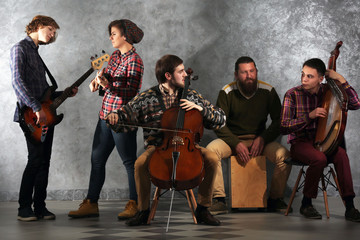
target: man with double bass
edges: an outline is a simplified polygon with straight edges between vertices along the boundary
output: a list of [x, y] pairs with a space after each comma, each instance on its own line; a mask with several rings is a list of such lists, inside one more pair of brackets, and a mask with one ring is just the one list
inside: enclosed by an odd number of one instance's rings
[[[135, 163], [135, 179], [138, 196], [138, 207], [139, 211], [134, 218], [129, 219], [126, 224], [130, 226], [135, 226], [147, 224], [149, 213], [151, 185], [149, 169], [148, 168], [149, 162], [157, 147], [162, 144], [164, 137], [164, 131], [159, 130], [161, 127], [162, 117], [166, 111], [173, 107], [179, 107], [187, 111], [194, 109], [198, 110], [202, 118], [203, 125], [207, 128], [214, 129], [218, 129], [225, 125], [226, 118], [223, 110], [214, 106], [199, 93], [195, 90], [189, 88], [185, 98], [180, 100], [185, 84], [185, 79], [187, 76], [182, 59], [174, 55], [165, 55], [157, 61], [155, 71], [159, 84], [141, 93], [116, 112], [111, 113], [105, 118], [115, 131], [128, 131], [136, 126], [123, 126], [126, 124], [148, 126], [143, 128], [145, 148], [145, 152], [139, 156]], [[220, 225], [220, 221], [212, 216], [207, 209], [211, 205], [213, 186], [217, 164], [217, 158], [216, 154], [202, 147], [196, 145], [204, 159], [204, 169], [205, 173], [203, 181], [200, 183], [198, 191], [198, 204], [195, 213], [198, 223], [204, 222], [209, 225]]]
[[333, 163], [336, 171], [340, 186], [342, 198], [344, 200], [346, 208], [345, 215], [346, 220], [360, 222], [360, 213], [354, 206], [353, 200], [355, 196], [351, 174], [349, 159], [345, 149], [339, 146], [328, 156], [314, 147], [314, 143], [316, 132], [318, 125], [317, 119], [327, 117], [327, 111], [319, 105], [324, 98], [325, 84], [321, 83], [324, 79], [324, 75], [329, 78], [339, 81], [344, 89], [349, 98], [348, 107], [351, 110], [356, 110], [360, 108], [360, 102], [357, 93], [349, 84], [343, 76], [331, 69], [326, 70], [324, 62], [317, 58], [313, 58], [306, 61], [303, 65], [301, 76], [301, 85], [288, 90], [285, 95], [282, 107], [280, 131], [284, 134], [288, 134], [288, 141], [291, 145], [290, 153], [293, 159], [309, 165], [306, 172], [305, 183], [303, 191], [303, 197], [300, 212], [304, 217], [312, 219], [321, 219], [322, 217], [312, 205], [312, 198], [316, 198], [318, 189], [318, 184], [324, 169], [328, 163]]

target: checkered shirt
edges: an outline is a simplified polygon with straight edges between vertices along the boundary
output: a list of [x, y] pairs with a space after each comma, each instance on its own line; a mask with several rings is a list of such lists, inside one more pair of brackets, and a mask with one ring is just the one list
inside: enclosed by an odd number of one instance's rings
[[119, 50], [115, 51], [110, 58], [107, 68], [105, 69], [104, 76], [108, 79], [109, 83], [104, 89], [105, 93], [103, 99], [102, 106], [99, 115], [102, 120], [108, 114], [113, 111], [120, 109], [120, 107], [126, 104], [134, 97], [138, 94], [141, 87], [144, 68], [142, 59], [140, 57], [136, 52], [134, 46], [131, 50], [123, 54], [121, 54]]

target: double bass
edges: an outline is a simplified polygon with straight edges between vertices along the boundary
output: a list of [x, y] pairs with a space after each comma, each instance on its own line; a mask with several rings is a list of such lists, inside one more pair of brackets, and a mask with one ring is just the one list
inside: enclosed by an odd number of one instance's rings
[[[164, 136], [162, 145], [157, 148], [150, 159], [148, 167], [151, 179], [154, 185], [162, 189], [185, 190], [192, 189], [200, 184], [204, 175], [204, 161], [201, 152], [195, 146], [200, 140], [203, 134], [203, 118], [199, 111], [194, 109], [186, 111], [179, 106], [170, 108], [165, 111], [161, 120], [161, 129], [171, 129], [174, 131], [164, 131]], [[188, 89], [190, 82], [192, 70], [188, 69], [188, 75], [185, 79], [185, 85], [180, 99], [186, 99]]]
[[[339, 81], [327, 77], [326, 80], [327, 82], [323, 93], [323, 97], [321, 105], [327, 112], [327, 116], [323, 118], [318, 118], [318, 125], [314, 145], [316, 149], [330, 156], [343, 140], [344, 133], [346, 125], [347, 118], [348, 104], [348, 97], [344, 89]], [[336, 45], [335, 49], [331, 53], [328, 65], [328, 69], [336, 70], [336, 61], [340, 53], [339, 48], [343, 45], [342, 41], [339, 41]]]

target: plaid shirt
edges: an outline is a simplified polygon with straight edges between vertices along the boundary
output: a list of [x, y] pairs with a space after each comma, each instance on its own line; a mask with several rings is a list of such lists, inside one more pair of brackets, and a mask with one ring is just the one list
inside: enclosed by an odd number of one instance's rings
[[[134, 98], [127, 104], [118, 111], [120, 122], [131, 125], [141, 125], [149, 128], [143, 128], [144, 143], [145, 148], [149, 145], [161, 146], [164, 132], [159, 129], [161, 126], [161, 121], [164, 111], [171, 107], [178, 106], [179, 104], [179, 98], [181, 97], [182, 89], [177, 92], [177, 97], [169, 101], [175, 101], [171, 104], [165, 104], [165, 101], [169, 100], [168, 95], [164, 89], [160, 90], [159, 85], [157, 85], [141, 93]], [[224, 111], [220, 108], [214, 106], [209, 101], [204, 99], [196, 90], [188, 89], [187, 100], [192, 101], [203, 108], [201, 114], [203, 117], [203, 123], [205, 128], [212, 129], [218, 129], [224, 126], [226, 122], [226, 117]], [[114, 127], [115, 132], [124, 132], [136, 129], [135, 127], [124, 126], [120, 124]]]
[[134, 97], [138, 94], [141, 87], [143, 71], [144, 71], [143, 62], [139, 55], [136, 52], [134, 46], [131, 50], [123, 54], [121, 54], [119, 50], [115, 51], [110, 58], [108, 65], [104, 72], [104, 76], [108, 79], [109, 83], [104, 89], [105, 93], [103, 98], [102, 107], [99, 114], [101, 119], [104, 119], [105, 116], [111, 112], [120, 109], [121, 106], [126, 104]]
[[[46, 80], [45, 69], [38, 52], [38, 48], [33, 41], [28, 35], [27, 37], [13, 46], [10, 51], [10, 65], [12, 77], [12, 85], [15, 91], [16, 96], [21, 108], [25, 106], [31, 107], [35, 113], [41, 109], [41, 105], [40, 100], [43, 95], [45, 91], [49, 86]], [[14, 117], [14, 121], [19, 121], [18, 114], [19, 109], [16, 106]]]
[[[319, 90], [317, 94], [312, 94], [305, 90], [300, 86], [295, 87], [287, 91], [284, 98], [281, 114], [281, 123], [280, 130], [282, 134], [288, 134], [288, 143], [293, 143], [297, 139], [303, 139], [314, 140], [316, 135], [317, 123], [316, 119], [310, 119], [308, 114], [316, 108], [321, 106], [322, 98], [324, 91], [324, 84], [321, 84]], [[360, 108], [360, 102], [357, 93], [347, 82], [342, 85], [345, 90], [347, 94], [349, 99], [348, 108], [350, 110], [355, 110]]]

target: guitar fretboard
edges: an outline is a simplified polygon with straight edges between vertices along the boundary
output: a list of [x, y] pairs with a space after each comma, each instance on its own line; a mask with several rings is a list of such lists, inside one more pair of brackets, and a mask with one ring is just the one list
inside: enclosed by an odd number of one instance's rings
[[53, 109], [57, 109], [66, 99], [72, 95], [72, 89], [81, 85], [90, 75], [94, 70], [93, 68], [90, 68], [87, 72], [80, 77], [77, 81], [68, 88], [58, 97], [53, 101], [52, 106]]

